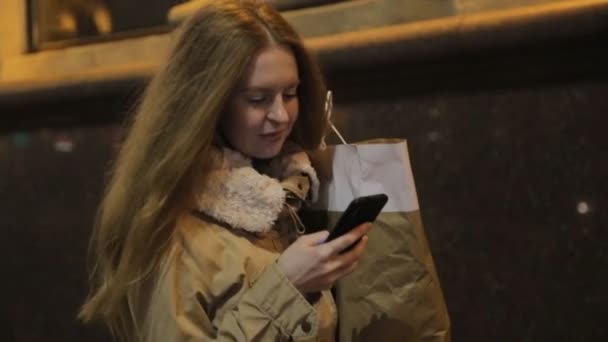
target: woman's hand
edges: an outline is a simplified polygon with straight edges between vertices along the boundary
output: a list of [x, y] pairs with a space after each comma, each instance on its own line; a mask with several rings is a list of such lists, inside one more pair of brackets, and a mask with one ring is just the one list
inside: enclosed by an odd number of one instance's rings
[[[337, 280], [352, 272], [356, 267], [367, 243], [367, 234], [372, 224], [367, 223], [361, 225], [340, 237], [328, 242], [324, 243], [329, 233], [325, 231], [304, 235], [299, 238], [285, 250], [278, 260], [279, 269], [283, 272], [291, 283], [303, 294], [312, 293], [330, 289]], [[339, 253], [360, 239], [354, 248], [342, 254]]]

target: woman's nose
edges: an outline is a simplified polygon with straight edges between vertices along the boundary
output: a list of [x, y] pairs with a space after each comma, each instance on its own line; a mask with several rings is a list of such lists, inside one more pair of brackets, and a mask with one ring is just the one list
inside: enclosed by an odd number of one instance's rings
[[281, 123], [287, 122], [289, 119], [287, 110], [283, 101], [282, 96], [278, 96], [274, 101], [271, 107], [269, 108], [268, 119], [274, 122]]

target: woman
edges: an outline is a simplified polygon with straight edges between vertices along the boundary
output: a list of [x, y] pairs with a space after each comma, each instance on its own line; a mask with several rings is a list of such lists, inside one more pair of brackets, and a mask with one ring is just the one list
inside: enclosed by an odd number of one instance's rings
[[[355, 268], [366, 244], [369, 225], [363, 225], [338, 239], [326, 243], [327, 231], [306, 234], [295, 213], [305, 201], [314, 200], [318, 186], [316, 174], [302, 148], [317, 148], [327, 127], [323, 107], [324, 87], [316, 65], [306, 52], [299, 37], [280, 15], [262, 1], [217, 1], [202, 9], [186, 22], [167, 61], [149, 85], [137, 112], [129, 134], [120, 151], [110, 183], [100, 209], [93, 241], [96, 264], [93, 270], [93, 289], [79, 316], [85, 321], [103, 319], [119, 341], [334, 341], [336, 310], [329, 290], [335, 282]], [[356, 247], [347, 253], [339, 252], [362, 237]]]

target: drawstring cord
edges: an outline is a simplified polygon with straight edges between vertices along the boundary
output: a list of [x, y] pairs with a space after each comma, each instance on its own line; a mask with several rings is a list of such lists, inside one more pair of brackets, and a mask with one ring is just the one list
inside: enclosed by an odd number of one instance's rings
[[297, 210], [294, 206], [287, 202], [285, 202], [285, 207], [286, 205], [287, 210], [298, 235], [298, 236], [302, 235], [306, 233], [306, 228], [305, 226], [299, 217]]

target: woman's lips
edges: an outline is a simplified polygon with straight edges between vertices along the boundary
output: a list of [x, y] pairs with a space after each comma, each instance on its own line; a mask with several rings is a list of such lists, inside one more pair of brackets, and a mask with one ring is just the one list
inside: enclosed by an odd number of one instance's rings
[[263, 139], [271, 141], [275, 141], [280, 139], [281, 137], [282, 139], [283, 133], [286, 131], [283, 130], [279, 131], [262, 134], [260, 135]]

